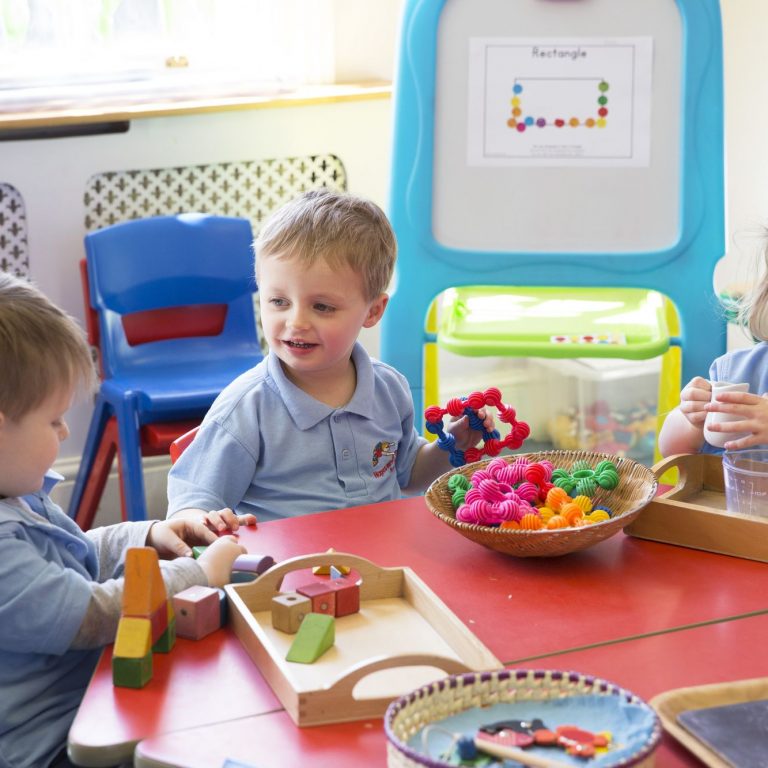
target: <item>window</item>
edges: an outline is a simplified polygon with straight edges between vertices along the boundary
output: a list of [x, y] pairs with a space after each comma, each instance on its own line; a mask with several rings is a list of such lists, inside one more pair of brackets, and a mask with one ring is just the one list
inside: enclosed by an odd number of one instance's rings
[[101, 93], [129, 99], [150, 94], [182, 96], [231, 95], [266, 93], [305, 83], [334, 82], [334, 35], [333, 0], [0, 0], [0, 101], [65, 101], [69, 99], [97, 99]]

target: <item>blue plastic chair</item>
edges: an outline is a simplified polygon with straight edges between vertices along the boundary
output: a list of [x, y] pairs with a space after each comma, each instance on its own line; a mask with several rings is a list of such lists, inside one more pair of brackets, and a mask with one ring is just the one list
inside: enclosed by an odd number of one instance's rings
[[[95, 400], [94, 411], [69, 508], [72, 517], [77, 509], [110, 417], [116, 417], [123, 503], [127, 520], [147, 519], [141, 460], [141, 427], [153, 423], [202, 419], [217, 395], [228, 383], [262, 359], [253, 306], [254, 280], [251, 225], [247, 219], [196, 214], [183, 214], [124, 222], [86, 235], [85, 241], [91, 305], [98, 312], [101, 359], [104, 378]], [[215, 331], [210, 328], [210, 316], [219, 312], [221, 321]]]
[[[680, 221], [676, 239], [667, 247], [644, 252], [526, 251], [484, 247], [480, 238], [478, 247], [450, 246], [440, 241], [434, 231], [435, 200], [447, 193], [435, 180], [441, 158], [436, 159], [437, 137], [448, 135], [465, 140], [467, 107], [461, 114], [464, 122], [446, 127], [435, 120], [449, 90], [455, 102], [466, 96], [467, 83], [460, 79], [439, 91], [437, 77], [452, 63], [466, 61], [468, 37], [532, 37], [536, 32], [521, 22], [526, 10], [544, 7], [554, 17], [577, 13], [591, 4], [482, 2], [482, 12], [469, 0], [405, 0], [397, 75], [395, 80], [393, 157], [389, 212], [399, 243], [396, 287], [382, 321], [381, 357], [407, 376], [418, 412], [424, 408], [425, 354], [428, 362], [440, 343], [432, 310], [436, 298], [449, 288], [467, 286], [559, 286], [590, 288], [633, 288], [657, 291], [672, 300], [679, 319], [679, 336], [669, 338], [669, 343], [682, 349], [682, 379], [706, 374], [711, 360], [726, 350], [725, 320], [714, 294], [713, 271], [724, 252], [724, 207], [721, 31], [718, 0], [669, 0], [680, 16], [680, 63], [681, 67], [679, 179]], [[505, 169], [485, 168], [466, 170], [466, 143], [458, 142], [459, 152], [449, 165], [456, 175], [460, 169], [473, 180], [492, 182]], [[507, 197], [498, 197], [493, 209], [514, 230], [516, 211], [512, 199], [521, 192], [510, 175]], [[457, 215], [468, 231], [475, 226], [478, 203], [465, 188], [466, 209]], [[454, 34], [459, 11], [473, 20], [470, 30], [463, 26], [455, 38], [445, 38], [449, 30]], [[599, 223], [605, 233], [615, 226], [609, 219]], [[594, 169], [594, 179], [608, 179], [601, 169]], [[542, 176], [554, 184], [550, 169], [542, 169]], [[550, 215], [546, 225], [557, 226], [557, 216]], [[601, 231], [594, 232], [595, 245], [599, 247]], [[539, 193], [542, 207], [547, 205], [547, 195]], [[544, 37], [551, 33], [546, 26], [538, 31]], [[585, 184], [583, 195], [590, 194], [591, 186]], [[607, 14], [610, 27], [617, 21]]]

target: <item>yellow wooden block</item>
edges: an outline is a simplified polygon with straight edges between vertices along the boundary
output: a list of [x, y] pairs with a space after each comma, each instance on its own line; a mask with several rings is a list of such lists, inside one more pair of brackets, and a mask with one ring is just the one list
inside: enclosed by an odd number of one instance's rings
[[[322, 566], [316, 566], [311, 569], [314, 575], [330, 575], [331, 565], [324, 565]], [[338, 565], [333, 565], [342, 575], [346, 575], [350, 573], [350, 569], [348, 566]], [[334, 548], [329, 548], [326, 554], [331, 554], [335, 553]]]
[[146, 618], [123, 616], [119, 622], [113, 653], [113, 657], [130, 658], [142, 658], [150, 652], [152, 643], [152, 628], [150, 620]]

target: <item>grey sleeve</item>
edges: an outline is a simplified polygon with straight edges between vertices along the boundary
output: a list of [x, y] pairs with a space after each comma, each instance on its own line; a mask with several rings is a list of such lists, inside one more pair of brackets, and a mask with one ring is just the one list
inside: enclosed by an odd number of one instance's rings
[[[113, 577], [100, 583], [91, 582], [91, 596], [89, 604], [79, 629], [71, 645], [71, 649], [81, 649], [101, 647], [114, 641], [121, 614], [124, 579]], [[199, 585], [207, 586], [208, 582], [204, 572], [198, 563], [192, 558], [183, 557], [168, 561], [160, 561], [161, 570], [167, 593], [169, 597], [191, 586]], [[142, 546], [146, 537], [146, 532], [141, 543], [129, 544], [125, 546]], [[121, 572], [122, 564], [114, 569]], [[150, 525], [144, 526], [146, 531], [154, 521], [150, 521]]]
[[125, 554], [128, 548], [146, 546], [146, 541], [149, 530], [157, 521], [153, 520], [128, 522], [88, 530], [85, 535], [91, 540], [97, 551], [99, 562], [99, 572], [98, 581], [102, 582], [122, 576]]

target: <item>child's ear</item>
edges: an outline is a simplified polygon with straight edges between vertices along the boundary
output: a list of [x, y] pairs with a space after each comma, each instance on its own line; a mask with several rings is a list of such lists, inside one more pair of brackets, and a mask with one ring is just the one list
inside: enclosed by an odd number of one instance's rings
[[363, 327], [368, 328], [375, 326], [379, 321], [383, 315], [385, 309], [389, 299], [388, 294], [382, 293], [372, 302], [369, 308], [368, 314], [363, 324]]

